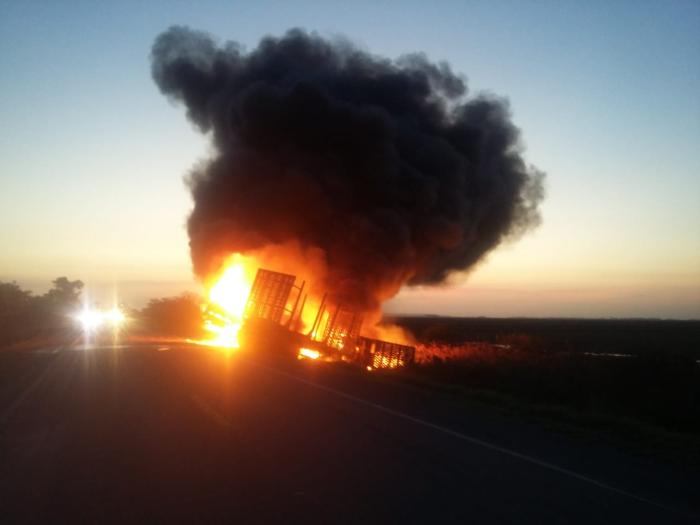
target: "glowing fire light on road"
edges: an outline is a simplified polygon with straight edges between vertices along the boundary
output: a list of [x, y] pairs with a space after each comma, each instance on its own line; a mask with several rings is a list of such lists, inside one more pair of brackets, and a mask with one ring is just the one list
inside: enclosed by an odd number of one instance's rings
[[301, 348], [299, 351], [298, 355], [299, 359], [306, 358], [314, 360], [318, 359], [321, 355], [321, 353], [317, 350], [315, 350], [307, 348]]
[[240, 329], [240, 323], [228, 321], [222, 325], [217, 324], [209, 320], [205, 320], [204, 327], [209, 333], [213, 334], [213, 338], [202, 341], [200, 342], [208, 345], [229, 348], [237, 348], [239, 344], [238, 341], [238, 333]]

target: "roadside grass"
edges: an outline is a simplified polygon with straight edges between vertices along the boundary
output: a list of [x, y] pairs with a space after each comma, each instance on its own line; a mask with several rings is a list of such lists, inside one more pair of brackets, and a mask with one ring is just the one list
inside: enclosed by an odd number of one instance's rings
[[539, 352], [526, 335], [518, 335], [506, 343], [493, 344], [482, 342], [455, 344], [426, 343], [417, 345], [416, 366], [395, 375], [396, 379], [421, 388], [437, 389], [458, 397], [466, 402], [493, 407], [510, 414], [519, 414], [558, 431], [577, 435], [588, 440], [613, 442], [646, 455], [666, 458], [679, 463], [700, 465], [700, 367], [694, 360], [670, 354], [666, 356], [655, 355], [624, 357], [593, 356], [569, 352]]

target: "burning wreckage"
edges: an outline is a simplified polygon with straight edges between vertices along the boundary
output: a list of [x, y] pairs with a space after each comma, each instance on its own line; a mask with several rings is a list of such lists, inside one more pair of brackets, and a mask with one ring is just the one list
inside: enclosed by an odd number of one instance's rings
[[237, 331], [234, 346], [240, 343], [249, 347], [274, 346], [289, 349], [297, 354], [298, 359], [305, 359], [346, 362], [358, 365], [368, 370], [381, 369], [393, 369], [409, 365], [414, 361], [415, 347], [361, 336], [363, 315], [340, 304], [331, 304], [324, 295], [316, 313], [311, 329], [306, 332], [302, 331], [304, 326], [302, 319], [306, 303], [305, 280], [298, 286], [296, 276], [260, 268], [258, 270], [247, 298], [240, 323], [234, 321], [211, 307], [205, 310], [209, 330], [216, 333], [226, 332], [227, 324]]
[[413, 361], [413, 348], [385, 341], [411, 341], [378, 324], [384, 303], [406, 286], [437, 286], [476, 267], [498, 245], [512, 241], [539, 224], [544, 174], [525, 159], [520, 131], [512, 120], [508, 100], [486, 93], [469, 94], [466, 78], [444, 62], [431, 62], [424, 53], [412, 53], [392, 59], [370, 53], [344, 39], [329, 39], [294, 28], [279, 37], [267, 36], [251, 49], [233, 41], [222, 43], [206, 33], [175, 25], [157, 36], [151, 51], [151, 73], [158, 88], [169, 99], [184, 106], [189, 120], [211, 143], [210, 153], [193, 167], [186, 180], [194, 203], [186, 224], [193, 271], [209, 292], [205, 326], [212, 338], [207, 344], [226, 347], [251, 346], [268, 339], [267, 347], [278, 348], [286, 340], [302, 358], [350, 361], [372, 368], [397, 368]]

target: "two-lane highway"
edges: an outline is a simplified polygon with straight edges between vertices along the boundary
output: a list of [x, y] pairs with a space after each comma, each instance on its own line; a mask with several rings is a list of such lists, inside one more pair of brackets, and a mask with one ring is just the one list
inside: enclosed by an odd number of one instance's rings
[[694, 523], [692, 497], [699, 475], [605, 451], [589, 449], [522, 422], [462, 406], [442, 395], [405, 387], [379, 377], [316, 363], [289, 363], [182, 344], [155, 344], [129, 347], [83, 349], [74, 347], [36, 352], [0, 352], [0, 446], [0, 521], [4, 523], [99, 522], [382, 523], [432, 522], [521, 523]]

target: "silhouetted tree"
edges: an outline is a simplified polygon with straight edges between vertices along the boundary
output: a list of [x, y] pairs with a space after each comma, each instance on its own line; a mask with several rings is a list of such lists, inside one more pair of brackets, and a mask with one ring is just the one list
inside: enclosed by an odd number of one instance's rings
[[30, 337], [36, 332], [35, 311], [33, 299], [31, 292], [21, 289], [19, 285], [14, 282], [0, 282], [0, 344], [12, 342]]
[[69, 316], [79, 308], [81, 291], [84, 285], [82, 281], [78, 280], [72, 281], [65, 277], [59, 277], [52, 281], [52, 287], [44, 294], [33, 299], [35, 314], [35, 322], [43, 329], [55, 329], [69, 326], [70, 321]]
[[32, 294], [29, 291], [21, 289], [19, 285], [15, 282], [4, 282], [0, 281], [0, 315], [9, 315], [14, 313], [26, 311], [31, 305]]
[[68, 309], [74, 309], [79, 305], [81, 292], [84, 286], [83, 282], [79, 280], [71, 281], [67, 277], [63, 276], [52, 281], [53, 286], [42, 298], [49, 306], [54, 308], [56, 312]]
[[202, 335], [202, 316], [200, 304], [202, 300], [194, 293], [184, 293], [178, 296], [166, 298], [153, 299], [141, 310], [141, 317], [145, 324], [145, 328], [149, 331], [165, 335], [173, 335], [187, 337], [198, 337]]
[[0, 343], [7, 343], [30, 338], [40, 333], [49, 334], [66, 332], [58, 332], [71, 325], [70, 314], [78, 308], [80, 303], [80, 297], [84, 284], [79, 280], [70, 280], [64, 276], [52, 280], [52, 287], [45, 294], [37, 296], [28, 291], [23, 289], [15, 282], [0, 282]]

